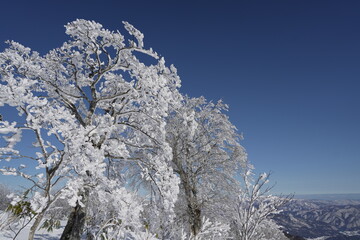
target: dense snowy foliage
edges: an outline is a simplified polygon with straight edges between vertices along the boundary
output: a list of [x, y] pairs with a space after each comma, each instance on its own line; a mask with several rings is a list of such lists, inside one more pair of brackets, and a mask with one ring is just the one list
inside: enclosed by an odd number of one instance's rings
[[[233, 236], [234, 223], [232, 206], [239, 193], [249, 193], [248, 184], [243, 190], [239, 180], [240, 173], [249, 168], [245, 152], [239, 143], [240, 137], [225, 113], [227, 106], [220, 101], [216, 103], [209, 102], [204, 98], [191, 98], [182, 96], [178, 91], [180, 80], [175, 67], [165, 65], [165, 60], [152, 50], [144, 47], [143, 34], [128, 23], [124, 22], [129, 40], [122, 33], [107, 30], [93, 21], [77, 20], [65, 26], [70, 39], [60, 47], [52, 50], [43, 56], [16, 42], [8, 41], [9, 47], [0, 53], [0, 107], [16, 109], [19, 115], [15, 121], [9, 121], [10, 116], [3, 112], [0, 122], [1, 146], [0, 150], [3, 175], [14, 175], [29, 180], [33, 186], [24, 192], [10, 195], [11, 203], [0, 224], [4, 228], [16, 223], [31, 224], [29, 239], [33, 239], [40, 225], [50, 228], [57, 225], [64, 218], [64, 214], [54, 214], [56, 209], [67, 214], [67, 221], [61, 239], [153, 239], [223, 239]], [[253, 225], [253, 231], [261, 231], [261, 222], [249, 218], [247, 210], [241, 213], [243, 204], [255, 204], [243, 195], [239, 195], [237, 224], [243, 221], [246, 226]], [[264, 199], [257, 207], [258, 214], [267, 219], [279, 206], [263, 194]], [[31, 142], [33, 147], [29, 150], [24, 147], [24, 142]], [[267, 212], [266, 216], [261, 215], [263, 207]], [[262, 187], [257, 183], [254, 187]]]
[[240, 137], [224, 112], [228, 107], [220, 101], [216, 103], [208, 102], [203, 98], [191, 98], [185, 97], [180, 108], [176, 109], [169, 117], [167, 124], [167, 140], [172, 149], [173, 154], [172, 159], [172, 166], [175, 173], [181, 178], [179, 200], [176, 205], [175, 209], [177, 214], [176, 221], [178, 225], [184, 226], [189, 234], [197, 235], [201, 229], [203, 222], [202, 220], [205, 216], [213, 221], [227, 222], [226, 217], [232, 194], [238, 191], [238, 184], [235, 178], [237, 173], [247, 164], [245, 151], [239, 143]]

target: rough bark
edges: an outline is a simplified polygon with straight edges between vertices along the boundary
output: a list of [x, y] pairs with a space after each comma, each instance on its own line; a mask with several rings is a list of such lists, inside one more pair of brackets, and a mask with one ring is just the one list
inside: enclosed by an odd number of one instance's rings
[[194, 184], [192, 187], [189, 183], [188, 180], [184, 180], [186, 181], [183, 181], [183, 185], [187, 203], [187, 208], [189, 219], [189, 223], [192, 234], [195, 236], [198, 234], [202, 226], [201, 211], [198, 201], [196, 192]]
[[195, 197], [193, 196], [191, 196], [188, 201], [188, 212], [190, 217], [189, 222], [191, 231], [194, 236], [196, 236], [199, 232], [201, 228], [202, 224], [201, 215], [201, 210], [199, 206]]
[[72, 210], [68, 219], [68, 221], [63, 232], [61, 237], [60, 240], [79, 240], [83, 231], [85, 223], [86, 211], [87, 210], [78, 203], [77, 204]]

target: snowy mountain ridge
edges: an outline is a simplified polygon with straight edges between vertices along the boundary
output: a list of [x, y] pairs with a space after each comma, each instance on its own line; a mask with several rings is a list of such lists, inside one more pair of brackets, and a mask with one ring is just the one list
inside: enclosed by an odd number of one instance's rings
[[275, 219], [278, 224], [284, 227], [284, 231], [289, 233], [294, 236], [299, 236], [308, 239], [340, 240], [345, 239], [360, 239], [360, 200], [352, 199], [321, 200], [301, 199], [294, 199], [293, 201], [283, 208], [283, 212], [276, 216]]

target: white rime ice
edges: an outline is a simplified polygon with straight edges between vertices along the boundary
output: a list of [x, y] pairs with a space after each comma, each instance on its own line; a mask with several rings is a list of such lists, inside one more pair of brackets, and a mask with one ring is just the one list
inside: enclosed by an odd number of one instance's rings
[[[113, 213], [112, 218], [118, 218], [137, 229], [142, 225], [139, 219], [141, 204], [130, 205], [127, 203], [135, 203], [133, 194], [127, 192], [122, 182], [109, 176], [110, 162], [130, 161], [142, 167], [146, 179], [154, 182], [162, 198], [163, 210], [169, 216], [168, 221], [172, 220], [173, 208], [178, 192], [178, 177], [174, 175], [169, 162], [171, 158], [171, 150], [165, 140], [165, 120], [169, 105], [176, 105], [181, 98], [177, 89], [181, 84], [174, 67], [166, 68], [164, 59], [160, 58], [151, 50], [143, 49], [143, 35], [129, 23], [124, 22], [125, 27], [137, 42], [126, 43], [122, 34], [104, 29], [101, 24], [84, 20], [77, 20], [66, 25], [66, 33], [70, 36], [70, 40], [43, 56], [13, 41], [8, 42], [9, 46], [0, 56], [1, 75], [0, 106], [6, 105], [16, 108], [23, 119], [20, 123], [0, 122], [0, 134], [4, 135], [5, 144], [0, 151], [14, 159], [20, 157], [36, 163], [38, 171], [25, 177], [34, 184], [33, 193], [23, 196], [23, 201], [29, 201], [36, 214], [35, 218], [41, 218], [57, 199], [67, 199], [70, 206], [80, 205], [85, 206], [90, 198], [102, 199], [102, 205], [115, 204], [119, 210]], [[25, 131], [31, 132], [36, 152], [36, 158], [17, 151], [16, 143], [22, 140], [21, 133]], [[134, 53], [136, 52], [153, 57], [155, 61], [153, 65], [145, 65]], [[3, 174], [14, 174], [21, 175], [24, 168], [3, 168]], [[126, 209], [131, 209], [132, 214], [125, 214]], [[84, 195], [85, 191], [89, 196]]]
[[[249, 166], [245, 151], [239, 143], [241, 137], [225, 113], [228, 109], [227, 104], [209, 102], [204, 98], [190, 98], [179, 94], [180, 80], [174, 65], [166, 66], [165, 59], [149, 48], [145, 48], [143, 34], [128, 22], [122, 22], [131, 39], [118, 32], [107, 30], [100, 23], [79, 19], [65, 25], [69, 39], [59, 47], [51, 50], [44, 56], [14, 41], [7, 41], [8, 46], [0, 55], [0, 109], [2, 116], [0, 120], [0, 173], [24, 178], [31, 183], [31, 187], [22, 193], [10, 195], [11, 203], [5, 218], [7, 223], [0, 222], [2, 227], [21, 222], [31, 225], [28, 238], [33, 239], [41, 224], [45, 221], [47, 227], [56, 225], [56, 221], [81, 210], [83, 222], [76, 225], [80, 232], [89, 239], [225, 239], [234, 236], [233, 218], [231, 204], [242, 186], [237, 177], [241, 171]], [[9, 122], [5, 108], [13, 108], [19, 115], [14, 122]], [[261, 175], [259, 182], [267, 181], [268, 175]], [[253, 192], [257, 192], [261, 186], [255, 184]], [[268, 207], [269, 200], [261, 203]], [[12, 231], [16, 235], [20, 232]]]

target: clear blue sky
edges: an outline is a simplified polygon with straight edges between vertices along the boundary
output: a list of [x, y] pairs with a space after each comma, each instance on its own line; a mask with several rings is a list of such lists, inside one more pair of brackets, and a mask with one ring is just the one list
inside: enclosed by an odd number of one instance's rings
[[246, 139], [242, 142], [258, 172], [273, 171], [272, 181], [277, 183], [275, 191], [285, 193], [360, 193], [360, 18], [360, 1], [323, 0], [281, 1], [273, 0], [251, 1], [94, 1], [7, 1], [1, 5], [0, 24], [0, 50], [4, 49], [4, 41], [10, 38], [42, 53], [60, 45], [66, 38], [63, 25], [77, 18], [99, 21], [106, 28], [123, 30], [121, 21], [127, 20], [145, 34], [145, 44], [164, 56], [167, 62], [175, 64], [182, 79], [182, 92], [194, 96], [204, 95], [207, 99], [222, 99], [230, 105], [229, 117]]

